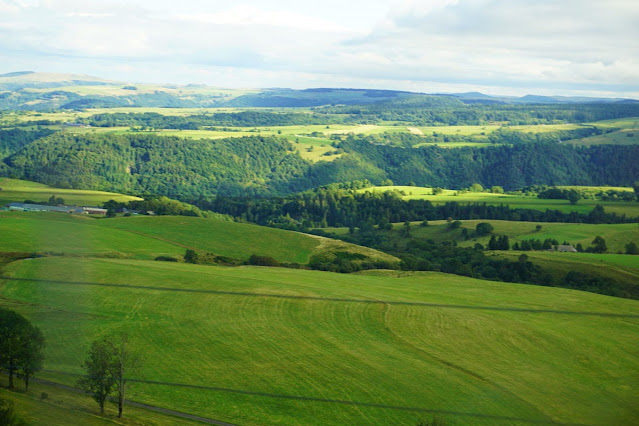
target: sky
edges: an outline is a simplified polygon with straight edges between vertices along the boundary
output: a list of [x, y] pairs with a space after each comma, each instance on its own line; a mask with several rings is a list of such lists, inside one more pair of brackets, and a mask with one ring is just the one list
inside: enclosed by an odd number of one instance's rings
[[26, 70], [86, 74], [113, 80], [142, 83], [201, 84], [229, 88], [297, 87], [344, 87], [406, 90], [430, 93], [478, 91], [489, 94], [512, 95], [537, 94], [639, 98], [639, 0], [621, 0], [261, 0], [0, 0], [0, 73]]

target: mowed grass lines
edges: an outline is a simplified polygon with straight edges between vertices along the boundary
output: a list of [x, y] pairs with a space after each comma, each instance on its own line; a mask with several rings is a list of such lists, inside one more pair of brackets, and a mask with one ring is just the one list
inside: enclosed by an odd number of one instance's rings
[[318, 239], [304, 234], [272, 228], [262, 227], [257, 225], [200, 218], [182, 217], [178, 216], [148, 217], [140, 217], [121, 218], [101, 221], [100, 225], [115, 230], [122, 230], [173, 243], [199, 251], [205, 251], [232, 257], [243, 260], [248, 258], [252, 254], [272, 257], [280, 261], [306, 263], [313, 250], [321, 244]]
[[0, 177], [0, 206], [12, 202], [22, 202], [26, 200], [31, 200], [37, 202], [46, 202], [53, 195], [57, 198], [62, 198], [67, 205], [75, 205], [96, 206], [112, 199], [121, 202], [126, 202], [141, 199], [138, 197], [130, 196], [116, 193], [86, 190], [54, 188], [43, 184], [27, 181]]
[[602, 205], [607, 213], [624, 214], [629, 217], [639, 217], [639, 203], [627, 201], [604, 201], [588, 199], [579, 200], [577, 205], [572, 205], [566, 200], [540, 199], [534, 196], [515, 195], [480, 192], [470, 192], [462, 193], [456, 190], [444, 189], [442, 194], [432, 195], [432, 188], [412, 186], [380, 186], [362, 189], [358, 192], [382, 192], [395, 190], [405, 192], [403, 198], [407, 200], [416, 199], [426, 199], [437, 205], [449, 202], [457, 202], [461, 204], [480, 202], [489, 205], [507, 205], [513, 208], [520, 208], [544, 211], [548, 209], [561, 211], [567, 213], [574, 211], [581, 213], [588, 213], [597, 205]]
[[1, 212], [0, 217], [1, 251], [13, 251], [64, 254], [90, 256], [127, 257], [149, 259], [162, 255], [182, 256], [187, 248], [245, 260], [252, 254], [272, 257], [279, 261], [306, 263], [313, 250], [320, 246], [321, 239], [294, 232], [262, 227], [255, 225], [183, 216], [135, 217], [104, 219], [96, 219], [57, 213], [19, 212]]
[[[561, 289], [488, 282], [436, 273], [417, 273], [404, 276], [341, 275], [314, 271], [256, 267], [226, 268], [113, 259], [40, 258], [10, 264], [5, 273], [15, 277], [127, 284], [155, 289], [18, 281], [0, 281], [3, 304], [18, 309], [41, 327], [48, 340], [46, 369], [80, 374], [80, 365], [90, 341], [105, 332], [127, 331], [145, 356], [145, 364], [136, 379], [187, 384], [265, 393], [261, 395], [131, 382], [129, 393], [131, 399], [240, 424], [414, 424], [417, 417], [430, 417], [437, 412], [451, 424], [519, 423], [514, 418], [545, 422], [553, 421], [595, 424], [630, 424], [638, 422], [639, 350], [635, 342], [639, 327], [639, 302]], [[628, 314], [625, 318], [585, 315], [396, 304], [392, 301], [529, 309]], [[43, 372], [41, 376], [71, 383], [73, 376]], [[340, 403], [336, 400], [404, 407], [409, 410]], [[162, 288], [196, 290], [200, 293], [169, 291]], [[286, 396], [308, 397], [316, 400], [295, 400]], [[294, 296], [315, 297], [319, 299], [299, 299]], [[341, 301], [320, 298], [358, 299]], [[412, 409], [435, 410], [423, 413]]]

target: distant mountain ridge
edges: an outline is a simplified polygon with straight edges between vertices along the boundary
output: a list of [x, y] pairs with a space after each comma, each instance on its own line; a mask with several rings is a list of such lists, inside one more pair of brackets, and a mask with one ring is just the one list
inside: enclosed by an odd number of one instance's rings
[[[170, 85], [134, 84], [109, 80], [94, 76], [26, 71], [16, 71], [0, 75], [0, 110], [38, 110], [125, 107], [169, 107], [186, 108], [209, 107], [314, 107], [330, 105], [361, 105], [424, 96], [424, 93], [393, 90], [353, 88], [310, 88], [301, 90], [285, 88], [272, 88], [243, 91], [219, 89], [221, 93], [211, 93], [217, 89], [202, 84]], [[639, 102], [631, 99], [528, 95], [521, 97], [487, 95], [479, 92], [461, 93], [438, 93], [430, 95], [457, 100], [467, 104], [553, 104]], [[98, 90], [112, 87], [113, 90]], [[85, 90], [92, 87], [97, 90]]]

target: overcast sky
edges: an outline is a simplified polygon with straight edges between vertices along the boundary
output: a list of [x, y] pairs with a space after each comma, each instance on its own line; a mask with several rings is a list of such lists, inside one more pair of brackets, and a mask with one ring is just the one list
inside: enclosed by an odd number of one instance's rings
[[626, 97], [639, 98], [639, 0], [254, 0], [0, 0], [0, 73], [23, 70], [88, 74], [114, 80], [161, 83], [201, 83], [222, 87], [351, 87], [397, 89], [427, 92], [479, 91], [491, 94], [554, 94]]

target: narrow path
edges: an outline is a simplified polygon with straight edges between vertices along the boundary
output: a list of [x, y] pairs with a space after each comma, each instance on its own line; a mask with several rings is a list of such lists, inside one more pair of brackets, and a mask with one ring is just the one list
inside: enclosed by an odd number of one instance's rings
[[[125, 404], [131, 406], [169, 415], [199, 422], [221, 426], [236, 426], [236, 425], [222, 421], [207, 418], [191, 414], [181, 412], [160, 407], [133, 401], [125, 401]], [[30, 378], [31, 381], [47, 385], [71, 392], [82, 394], [88, 394], [84, 391], [74, 387], [47, 380], [36, 378]]]

